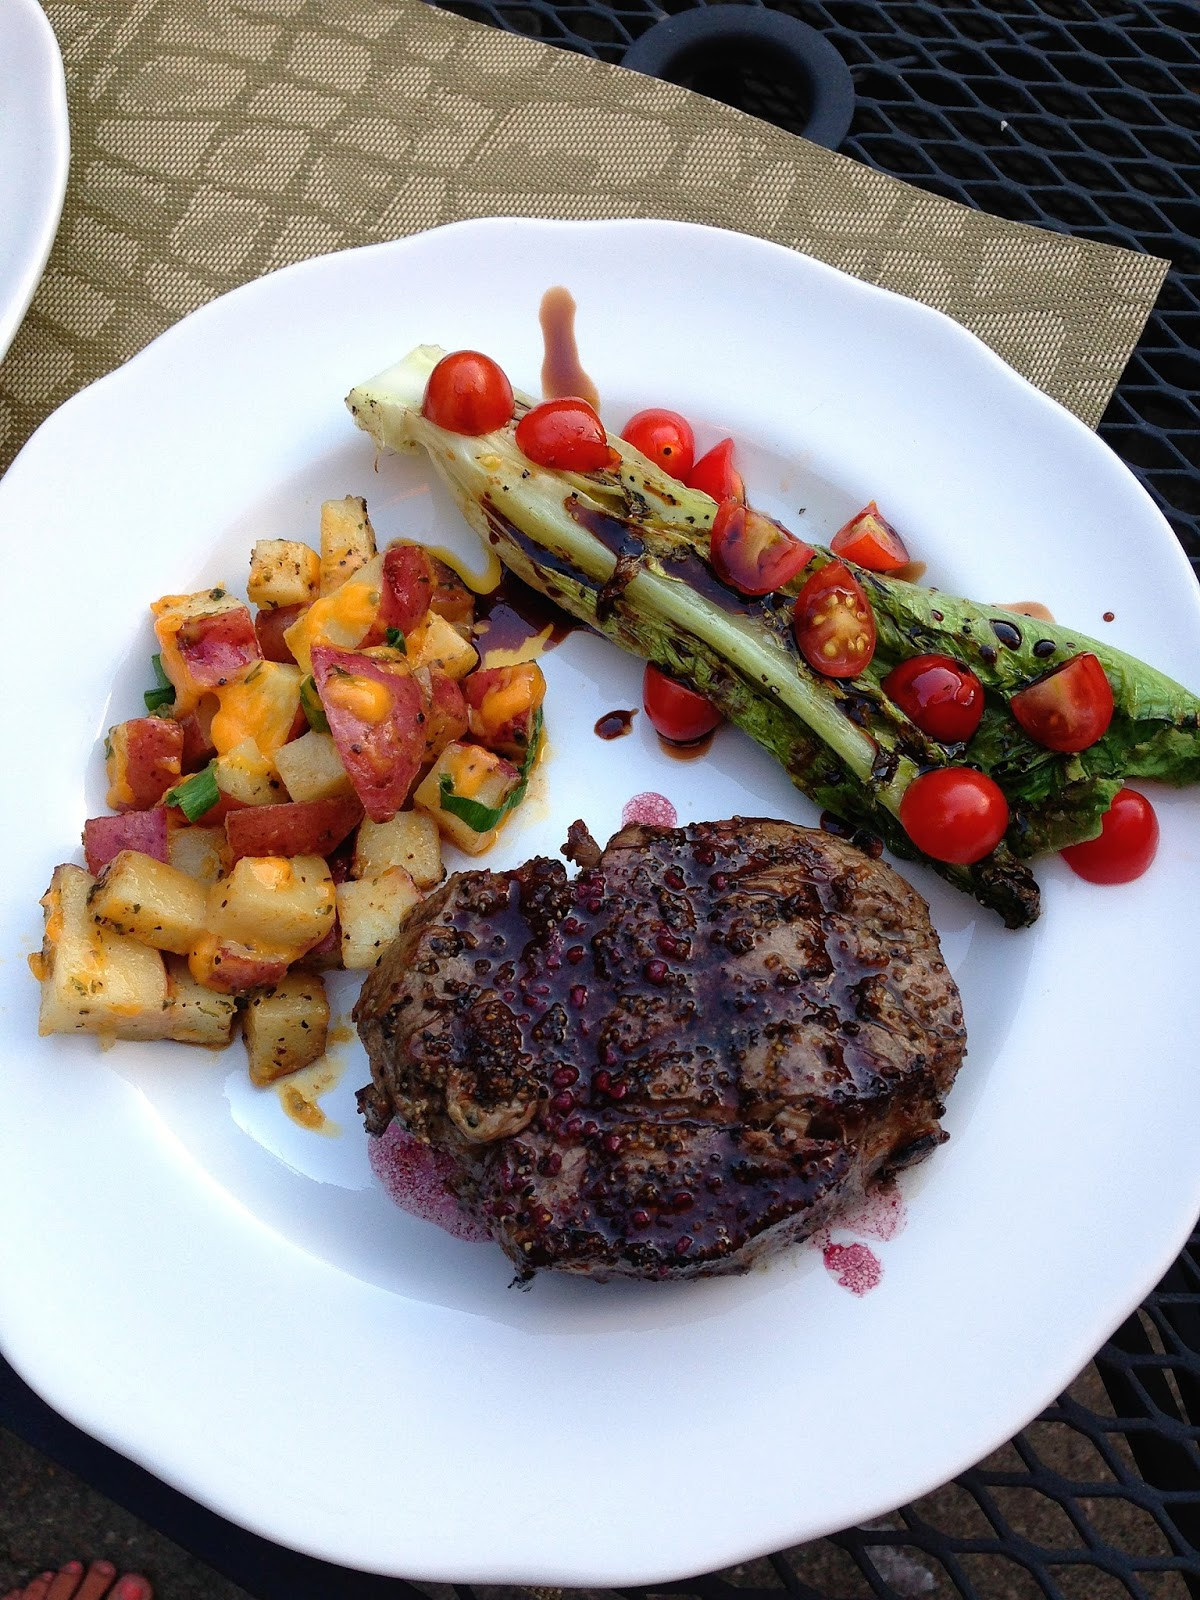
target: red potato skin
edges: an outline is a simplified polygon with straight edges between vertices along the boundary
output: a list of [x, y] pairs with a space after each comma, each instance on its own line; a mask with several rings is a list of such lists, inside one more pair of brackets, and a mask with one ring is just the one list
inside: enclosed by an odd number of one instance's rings
[[335, 885], [346, 882], [353, 877], [353, 865], [357, 830], [353, 830], [340, 845], [326, 855], [326, 861]]
[[211, 721], [217, 706], [215, 696], [204, 696], [195, 711], [179, 719], [178, 724], [183, 731], [182, 774], [189, 775], [202, 770], [216, 756], [216, 750], [211, 738]]
[[88, 873], [96, 875], [122, 850], [134, 850], [165, 863], [168, 859], [168, 819], [166, 808], [156, 807], [151, 809], [89, 819], [84, 823], [83, 844]]
[[340, 796], [331, 799], [246, 807], [228, 812], [225, 818], [225, 830], [233, 861], [249, 856], [264, 856], [331, 855], [362, 819], [363, 807], [355, 796]]
[[290, 964], [287, 955], [266, 954], [234, 941], [210, 937], [188, 956], [189, 971], [197, 982], [216, 992], [227, 994], [242, 994], [261, 987], [274, 987], [285, 975]]
[[305, 953], [295, 964], [303, 969], [317, 971], [342, 969], [340, 925], [335, 916], [334, 925], [318, 944]]
[[176, 643], [192, 683], [201, 690], [220, 687], [239, 675], [256, 660], [263, 658], [248, 606], [237, 607], [185, 620], [176, 635]]
[[[312, 651], [313, 675], [338, 753], [368, 817], [377, 822], [389, 821], [402, 806], [425, 762], [426, 699], [416, 678], [401, 661], [385, 661], [355, 652], [318, 644]], [[337, 687], [340, 673], [377, 683], [386, 691], [388, 707], [384, 716], [369, 722], [337, 702]]]
[[[513, 666], [480, 669], [466, 677], [462, 684], [468, 707], [470, 736], [482, 745], [498, 754], [520, 761], [526, 753], [532, 738], [535, 717], [544, 697], [545, 687], [540, 668], [534, 663], [523, 663]], [[516, 679], [529, 679], [529, 707], [496, 726], [484, 717], [485, 700], [493, 690], [502, 690]]]
[[258, 610], [254, 618], [254, 632], [263, 658], [269, 661], [285, 664], [295, 664], [295, 659], [284, 638], [284, 633], [308, 607], [304, 603], [289, 606]]
[[452, 568], [419, 545], [394, 542], [384, 553], [380, 607], [369, 642], [383, 642], [389, 628], [398, 629], [406, 636], [416, 628], [430, 609], [454, 625], [470, 624], [474, 617], [474, 596]]
[[430, 608], [435, 588], [434, 560], [425, 549], [417, 545], [394, 543], [385, 552], [383, 562], [380, 606], [373, 632], [381, 640], [386, 639], [387, 629], [397, 629], [407, 636], [424, 617]]
[[423, 670], [416, 675], [425, 694], [426, 736], [424, 762], [431, 764], [447, 744], [462, 737], [468, 731], [469, 719], [467, 702], [460, 684], [443, 673]]
[[475, 612], [475, 596], [454, 570], [439, 558], [432, 557], [435, 580], [433, 594], [430, 604], [431, 609], [453, 625], [469, 625], [473, 623]]
[[167, 791], [180, 781], [185, 740], [181, 725], [169, 718], [148, 716], [129, 720], [114, 727], [108, 735], [112, 752], [106, 763], [109, 780], [108, 804], [120, 812], [145, 810], [157, 805]]

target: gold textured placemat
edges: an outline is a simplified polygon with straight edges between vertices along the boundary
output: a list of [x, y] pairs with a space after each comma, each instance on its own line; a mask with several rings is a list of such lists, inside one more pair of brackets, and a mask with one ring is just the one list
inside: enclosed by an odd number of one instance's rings
[[779, 242], [946, 311], [1088, 424], [1096, 423], [1142, 330], [1168, 265], [1158, 259], [997, 219], [931, 195], [681, 88], [473, 23], [407, 0], [45, 0], [66, 65], [72, 136], [71, 174], [60, 232], [32, 308], [0, 370], [0, 470], [53, 407], [130, 356], [175, 320], [228, 289], [298, 259], [485, 214], [569, 218], [668, 217], [713, 224]]

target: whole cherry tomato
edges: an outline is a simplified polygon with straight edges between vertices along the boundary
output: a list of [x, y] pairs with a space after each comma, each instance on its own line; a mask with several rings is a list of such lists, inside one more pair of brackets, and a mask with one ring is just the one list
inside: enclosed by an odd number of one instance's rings
[[526, 457], [537, 464], [549, 468], [587, 473], [614, 466], [620, 461], [619, 453], [608, 444], [606, 431], [596, 412], [586, 401], [576, 398], [563, 398], [544, 402], [532, 408], [519, 421], [515, 431], [516, 443]]
[[1001, 840], [1008, 826], [1009, 809], [1003, 792], [989, 776], [970, 768], [950, 767], [928, 771], [912, 781], [902, 797], [899, 810], [900, 821], [914, 844], [932, 859], [955, 864], [971, 864], [989, 854]]
[[690, 424], [679, 414], [670, 410], [651, 408], [639, 412], [630, 418], [620, 436], [668, 474], [682, 481], [686, 480], [694, 461], [694, 435]]
[[910, 557], [901, 537], [879, 512], [873, 499], [868, 505], [837, 532], [831, 542], [831, 550], [869, 570], [884, 573], [896, 571], [909, 563]]
[[876, 643], [875, 619], [862, 587], [842, 562], [831, 561], [809, 577], [797, 596], [793, 626], [799, 649], [813, 670], [830, 677], [854, 677], [863, 671], [872, 659]]
[[734, 499], [726, 499], [719, 507], [710, 532], [710, 561], [719, 578], [745, 595], [761, 595], [773, 592], [799, 574], [813, 556], [812, 548], [798, 539], [780, 524]]
[[446, 355], [438, 362], [428, 380], [421, 413], [437, 425], [449, 431], [468, 436], [477, 436], [491, 432], [507, 423], [513, 415], [514, 401], [512, 388], [504, 372], [494, 360], [476, 351], [464, 350]]
[[1017, 721], [1030, 737], [1047, 748], [1062, 752], [1078, 752], [1088, 748], [1101, 738], [1109, 726], [1114, 710], [1113, 693], [1102, 666], [1095, 654], [1085, 651], [1012, 696], [1010, 706]]
[[689, 687], [668, 676], [649, 663], [645, 670], [643, 685], [643, 703], [648, 719], [662, 738], [673, 743], [684, 744], [693, 743], [711, 733], [723, 720], [720, 712], [704, 697]]
[[697, 461], [685, 478], [687, 486], [705, 493], [719, 503], [729, 499], [744, 501], [745, 495], [743, 478], [733, 465], [733, 439], [727, 438], [721, 441]]
[[1152, 803], [1136, 790], [1123, 787], [1117, 794], [1102, 821], [1101, 832], [1097, 838], [1064, 848], [1061, 854], [1073, 871], [1090, 882], [1101, 884], [1119, 884], [1134, 880], [1146, 871], [1155, 857], [1159, 841], [1159, 825]]
[[935, 739], [949, 743], [969, 740], [978, 728], [984, 706], [984, 692], [978, 678], [967, 668], [949, 656], [926, 654], [904, 660], [883, 678], [882, 687], [885, 694], [921, 729]]

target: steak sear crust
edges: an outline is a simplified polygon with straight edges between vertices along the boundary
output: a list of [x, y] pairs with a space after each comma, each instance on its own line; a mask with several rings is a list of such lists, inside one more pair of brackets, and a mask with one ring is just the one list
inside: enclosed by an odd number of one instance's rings
[[365, 984], [354, 1012], [374, 1080], [359, 1096], [369, 1130], [380, 1134], [392, 1118], [454, 1159], [452, 1186], [526, 1275], [550, 1267], [591, 1275], [676, 1278], [743, 1270], [762, 1254], [810, 1235], [874, 1181], [922, 1158], [945, 1138], [937, 1119], [966, 1049], [961, 1004], [922, 898], [888, 865], [825, 833], [778, 821], [734, 819], [676, 829], [626, 826], [601, 854], [581, 824], [573, 825], [567, 851], [583, 868], [572, 881], [560, 863], [539, 857], [509, 873], [459, 872], [414, 910]]

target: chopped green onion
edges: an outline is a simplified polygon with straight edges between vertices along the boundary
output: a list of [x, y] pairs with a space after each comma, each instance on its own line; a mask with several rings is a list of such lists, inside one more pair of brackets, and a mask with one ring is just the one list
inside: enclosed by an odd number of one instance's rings
[[180, 808], [189, 822], [194, 822], [219, 802], [220, 796], [216, 775], [216, 764], [215, 759], [204, 769], [168, 791], [164, 797], [165, 804]]
[[459, 796], [454, 791], [452, 778], [448, 773], [442, 773], [439, 784], [440, 808], [465, 822], [471, 830], [482, 835], [497, 826], [503, 817], [512, 807], [511, 803], [516, 793], [500, 808], [492, 808], [470, 798]]
[[173, 704], [176, 696], [175, 687], [163, 669], [161, 655], [156, 653], [150, 659], [156, 682], [154, 688], [143, 693], [147, 712], [154, 712], [163, 706]]
[[301, 707], [311, 730], [324, 733], [330, 732], [329, 725], [313, 676], [309, 675], [302, 680], [299, 694]]
[[407, 654], [406, 636], [400, 628], [390, 627], [386, 629], [386, 641], [388, 646]]
[[530, 741], [519, 769], [519, 781], [503, 804], [499, 808], [488, 807], [479, 802], [454, 793], [452, 777], [446, 772], [441, 775], [439, 783], [439, 796], [441, 808], [463, 821], [476, 833], [486, 833], [497, 827], [504, 817], [522, 801], [527, 789], [529, 777], [536, 762], [542, 741], [543, 717], [540, 707], [534, 714]]

